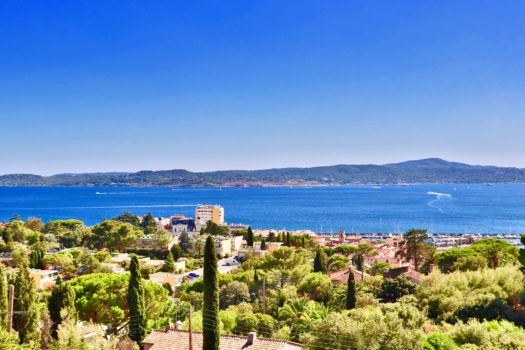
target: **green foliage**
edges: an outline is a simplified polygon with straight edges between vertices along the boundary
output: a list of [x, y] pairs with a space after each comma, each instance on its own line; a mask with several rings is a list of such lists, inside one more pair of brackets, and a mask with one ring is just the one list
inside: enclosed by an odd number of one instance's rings
[[212, 221], [208, 221], [206, 224], [206, 228], [204, 229], [204, 233], [210, 234], [213, 236], [219, 235], [224, 236], [228, 234], [228, 229], [226, 226], [222, 226], [217, 224]]
[[75, 291], [73, 287], [67, 283], [63, 283], [58, 279], [56, 284], [53, 288], [47, 304], [48, 309], [51, 320], [53, 322], [51, 326], [51, 334], [53, 338], [57, 339], [57, 331], [60, 324], [66, 319], [70, 319], [76, 320], [75, 299]]
[[162, 270], [165, 272], [171, 272], [171, 273], [175, 271], [175, 263], [173, 255], [171, 251], [170, 251], [166, 260], [163, 265]]
[[173, 257], [174, 261], [178, 261], [178, 259], [182, 257], [183, 253], [183, 252], [179, 244], [173, 244], [173, 245], [170, 250]]
[[181, 249], [184, 254], [188, 254], [192, 253], [194, 246], [194, 240], [192, 236], [190, 236], [190, 234], [185, 231], [184, 230], [179, 238], [179, 244]]
[[16, 297], [14, 299], [14, 310], [22, 310], [26, 312], [15, 314], [13, 318], [13, 329], [17, 331], [19, 335], [20, 343], [25, 344], [30, 348], [39, 341], [38, 324], [38, 314], [36, 294], [29, 268], [26, 261], [18, 266], [18, 271], [14, 283]]
[[377, 262], [371, 265], [370, 273], [374, 276], [378, 275], [380, 276], [384, 273], [382, 272], [391, 268], [391, 266], [389, 263], [385, 262]]
[[327, 267], [328, 263], [327, 261], [327, 257], [325, 253], [322, 249], [318, 248], [315, 255], [313, 269], [314, 267], [314, 272], [318, 272], [325, 273], [327, 272]]
[[225, 309], [230, 306], [245, 302], [249, 300], [250, 295], [248, 287], [246, 283], [238, 281], [232, 281], [221, 288], [220, 293], [220, 305], [221, 309]]
[[59, 220], [51, 221], [46, 224], [44, 228], [45, 233], [54, 235], [58, 242], [64, 246], [68, 248], [75, 247], [80, 245], [84, 238], [90, 234], [90, 230], [85, 226], [84, 222], [77, 220], [72, 220]]
[[134, 243], [136, 239], [142, 236], [143, 232], [131, 224], [113, 220], [106, 220], [92, 228], [92, 234], [89, 238], [90, 244], [99, 249], [103, 248], [107, 248], [111, 250], [116, 250], [120, 251], [123, 250]]
[[346, 309], [349, 310], [354, 309], [356, 305], [356, 284], [353, 272], [349, 269], [348, 276], [347, 286], [346, 303]]
[[524, 277], [517, 267], [509, 266], [505, 266], [494, 269], [486, 269], [475, 271], [465, 271], [467, 272], [456, 271], [449, 274], [432, 273], [421, 280], [416, 295], [422, 307], [428, 308], [428, 313], [430, 318], [440, 321], [446, 320], [451, 318], [457, 310], [468, 307], [480, 304], [486, 304], [495, 299], [499, 299], [504, 300], [513, 305], [517, 304], [524, 285]]
[[251, 226], [249, 226], [247, 231], [246, 238], [247, 246], [252, 247], [253, 247], [254, 239], [254, 234], [251, 228]]
[[144, 234], [148, 235], [157, 233], [157, 226], [156, 221], [154, 217], [151, 213], [147, 213], [143, 218], [141, 224], [141, 226], [144, 232]]
[[446, 326], [445, 328], [459, 346], [471, 345], [471, 349], [509, 350], [520, 349], [525, 349], [525, 334], [522, 329], [507, 321], [487, 321], [481, 322], [477, 320], [471, 320], [467, 323], [461, 322], [453, 326]]
[[483, 269], [487, 267], [487, 259], [481, 256], [465, 256], [461, 257], [455, 261], [450, 270], [453, 271], [474, 271]]
[[331, 287], [331, 281], [329, 277], [322, 273], [318, 272], [316, 273], [311, 273], [304, 277], [300, 283], [298, 288], [298, 292], [309, 295], [312, 300], [327, 302], [328, 300]]
[[111, 219], [114, 220], [119, 221], [125, 223], [129, 223], [137, 227], [141, 227], [141, 222], [140, 217], [128, 211], [124, 211], [118, 216]]
[[342, 270], [347, 268], [350, 262], [349, 258], [343, 255], [337, 254], [333, 254], [335, 255], [330, 256], [327, 261], [327, 265], [328, 271], [333, 272], [341, 271]]
[[0, 310], [2, 310], [5, 312], [0, 312], [0, 329], [7, 326], [7, 314], [4, 310], [8, 310], [8, 288], [9, 290], [8, 283], [6, 273], [4, 268], [2, 264], [0, 264]]
[[30, 252], [30, 267], [34, 269], [42, 269], [44, 268], [43, 259], [45, 252], [41, 250], [35, 250]]
[[258, 325], [258, 319], [256, 315], [252, 313], [246, 313], [242, 314], [239, 314], [236, 319], [236, 327], [234, 330], [235, 334], [245, 335], [249, 333], [250, 332], [257, 331]]
[[412, 261], [416, 270], [419, 270], [422, 264], [433, 256], [435, 250], [435, 246], [427, 242], [429, 238], [426, 230], [412, 229], [403, 234], [403, 239], [400, 243], [400, 249], [396, 255], [403, 257], [407, 261]]
[[129, 338], [141, 345], [143, 339], [144, 339], [146, 331], [145, 298], [144, 300], [145, 293], [138, 259], [134, 254], [131, 258], [130, 267], [130, 275], [128, 284], [127, 297], [129, 312]]
[[457, 345], [454, 340], [450, 335], [443, 333], [431, 333], [425, 340], [423, 344], [423, 350], [452, 350], [457, 349]]
[[203, 280], [204, 284], [203, 291], [203, 315], [205, 316], [203, 319], [203, 349], [218, 350], [220, 341], [219, 320], [218, 316], [219, 312], [219, 290], [217, 260], [213, 236], [209, 235], [206, 241], [204, 256], [204, 273]]
[[411, 281], [410, 278], [404, 275], [402, 275], [392, 279], [388, 278], [383, 281], [379, 292], [378, 296], [383, 302], [387, 302], [391, 303], [396, 302], [400, 298], [406, 295], [414, 294], [416, 289], [416, 284]]
[[[75, 290], [76, 297], [75, 304], [79, 319], [85, 321], [91, 321], [109, 326], [111, 332], [123, 326], [128, 318], [129, 314], [127, 296], [130, 274], [93, 273], [74, 278], [68, 282]], [[167, 292], [165, 288], [156, 284], [145, 281], [144, 285], [146, 318], [150, 320], [158, 318], [170, 304], [167, 300]]]
[[268, 249], [266, 247], [266, 243], [265, 239], [262, 239], [261, 242], [260, 246], [260, 250], [264, 250]]

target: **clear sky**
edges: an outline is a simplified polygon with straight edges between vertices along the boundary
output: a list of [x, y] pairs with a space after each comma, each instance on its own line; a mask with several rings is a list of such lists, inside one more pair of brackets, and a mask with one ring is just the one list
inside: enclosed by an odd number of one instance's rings
[[408, 1], [322, 1], [316, 0], [156, 1], [27, 1], [0, 1], [0, 173], [52, 173], [185, 168], [191, 170], [238, 169], [339, 164], [382, 163], [429, 157], [474, 163], [525, 167], [525, 1]]

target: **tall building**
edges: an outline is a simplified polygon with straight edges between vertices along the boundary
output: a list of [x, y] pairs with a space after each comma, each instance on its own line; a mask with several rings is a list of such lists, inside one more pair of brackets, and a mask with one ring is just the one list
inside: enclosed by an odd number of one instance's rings
[[209, 220], [219, 225], [224, 225], [224, 208], [219, 205], [202, 205], [196, 207], [195, 214], [195, 219], [198, 225], [205, 225]]

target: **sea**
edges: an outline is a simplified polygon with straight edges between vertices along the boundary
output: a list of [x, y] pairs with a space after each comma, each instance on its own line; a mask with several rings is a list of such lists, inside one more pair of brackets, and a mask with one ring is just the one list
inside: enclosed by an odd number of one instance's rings
[[183, 214], [193, 218], [195, 207], [200, 204], [219, 204], [225, 208], [225, 218], [228, 223], [241, 223], [262, 229], [308, 230], [327, 233], [343, 230], [350, 233], [398, 233], [413, 228], [427, 229], [430, 233], [525, 233], [525, 184], [422, 184], [418, 185], [349, 186], [273, 187], [174, 188], [162, 187], [0, 187], [0, 221], [7, 221], [17, 214], [23, 218], [38, 217], [44, 221], [74, 218], [91, 225], [118, 215], [126, 210], [142, 216], [149, 212], [158, 217], [168, 217], [175, 214]]

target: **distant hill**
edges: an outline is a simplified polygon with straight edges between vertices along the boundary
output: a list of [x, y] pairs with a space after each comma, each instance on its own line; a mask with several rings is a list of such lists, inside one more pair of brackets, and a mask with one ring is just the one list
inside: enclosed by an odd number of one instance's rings
[[133, 173], [113, 172], [109, 173], [60, 174], [47, 177], [29, 174], [12, 174], [0, 176], [0, 186], [163, 186], [186, 187], [251, 186], [312, 185], [380, 184], [441, 183], [525, 183], [525, 169], [508, 167], [480, 166], [446, 161], [438, 158], [430, 158], [399, 163], [380, 165], [339, 165], [304, 168], [287, 168], [256, 170], [237, 170], [202, 172], [192, 172], [181, 169], [158, 171], [141, 171]]

